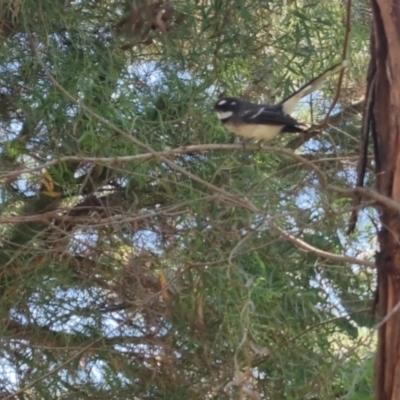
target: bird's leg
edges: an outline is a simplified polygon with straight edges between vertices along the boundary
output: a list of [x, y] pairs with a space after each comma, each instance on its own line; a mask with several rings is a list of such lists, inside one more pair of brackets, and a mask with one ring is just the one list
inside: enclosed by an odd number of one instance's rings
[[266, 143], [265, 141], [261, 139], [262, 140], [256, 141], [256, 142], [258, 146], [258, 150], [261, 150], [265, 143]]
[[241, 143], [242, 143], [243, 149], [244, 150], [246, 150], [248, 144], [250, 144], [251, 140], [252, 139], [246, 138], [244, 139], [243, 139]]

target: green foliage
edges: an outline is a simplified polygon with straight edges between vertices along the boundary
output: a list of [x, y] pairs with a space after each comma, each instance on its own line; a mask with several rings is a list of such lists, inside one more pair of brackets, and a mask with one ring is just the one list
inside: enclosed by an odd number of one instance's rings
[[[1, 202], [0, 293], [1, 339], [1, 397], [21, 390], [25, 399], [257, 399], [371, 399], [374, 340], [370, 312], [374, 289], [374, 271], [364, 265], [336, 260], [317, 251], [372, 261], [375, 212], [367, 207], [360, 212], [359, 230], [351, 236], [346, 234], [352, 201], [333, 189], [353, 186], [358, 152], [359, 116], [349, 111], [333, 121], [327, 130], [290, 152], [292, 136], [284, 133], [271, 144], [274, 148], [257, 149], [250, 143], [240, 149], [211, 112], [219, 92], [246, 96], [255, 101], [279, 101], [294, 89], [340, 59], [345, 35], [343, 2], [250, 0], [174, 1], [174, 19], [166, 35], [158, 29], [149, 32], [150, 42], [133, 35], [119, 35], [114, 28], [131, 8], [129, 2], [113, 0], [100, 1], [9, 0], [0, 3], [0, 44]], [[349, 41], [351, 60], [333, 116], [360, 100], [367, 62], [368, 14], [355, 12]], [[337, 77], [332, 77], [322, 89], [298, 108], [303, 120], [316, 123], [323, 119], [336, 90]], [[163, 156], [153, 154], [140, 158], [144, 153], [165, 152]], [[321, 187], [321, 173], [329, 185]], [[290, 233], [296, 242], [291, 241], [282, 232]], [[314, 247], [306, 251], [299, 243]], [[208, 145], [226, 145], [209, 150]]]

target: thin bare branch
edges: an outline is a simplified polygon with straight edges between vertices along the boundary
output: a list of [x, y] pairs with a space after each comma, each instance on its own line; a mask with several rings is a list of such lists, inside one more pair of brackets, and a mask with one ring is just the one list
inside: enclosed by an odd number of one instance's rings
[[375, 263], [365, 260], [361, 260], [354, 257], [343, 255], [336, 254], [324, 251], [313, 246], [287, 232], [281, 228], [274, 222], [270, 221], [272, 226], [286, 239], [297, 247], [301, 249], [315, 254], [320, 257], [331, 260], [341, 262], [355, 264], [365, 266], [371, 268], [376, 268]]
[[[348, 47], [351, 29], [351, 14], [352, 0], [347, 0], [346, 15], [346, 28], [343, 47], [342, 52], [342, 60], [347, 60]], [[327, 113], [324, 121], [322, 127], [327, 126], [327, 122], [329, 118], [330, 114], [335, 107], [340, 97], [341, 90], [345, 69], [342, 69], [339, 76], [336, 93], [334, 98]]]

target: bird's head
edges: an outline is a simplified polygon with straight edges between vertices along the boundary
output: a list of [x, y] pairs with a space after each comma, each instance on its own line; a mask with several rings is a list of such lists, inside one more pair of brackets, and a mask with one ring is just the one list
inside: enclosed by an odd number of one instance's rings
[[236, 98], [229, 97], [225, 97], [217, 101], [214, 106], [214, 110], [216, 113], [218, 118], [222, 121], [229, 119], [232, 115], [238, 111], [240, 106], [240, 100]]

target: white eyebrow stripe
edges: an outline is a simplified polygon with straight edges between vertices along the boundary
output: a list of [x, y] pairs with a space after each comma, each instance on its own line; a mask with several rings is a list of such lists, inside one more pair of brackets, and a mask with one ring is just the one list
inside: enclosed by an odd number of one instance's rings
[[261, 107], [258, 112], [249, 118], [250, 119], [256, 118], [256, 117], [262, 113], [265, 109], [265, 107]]
[[224, 100], [220, 100], [218, 103], [218, 105], [222, 105], [226, 103], [228, 101]]

